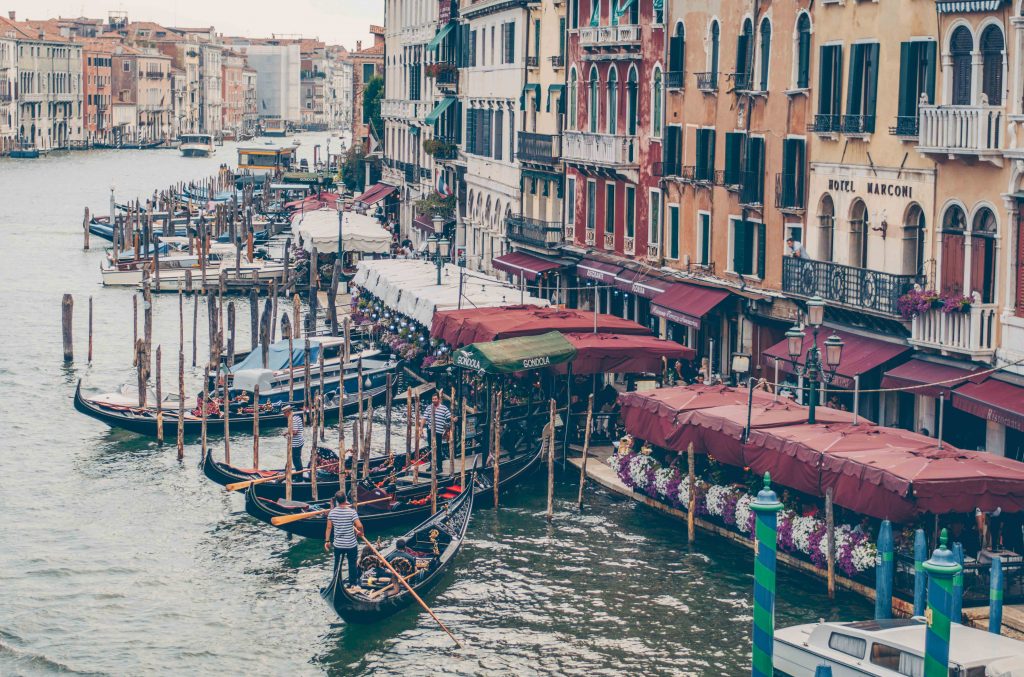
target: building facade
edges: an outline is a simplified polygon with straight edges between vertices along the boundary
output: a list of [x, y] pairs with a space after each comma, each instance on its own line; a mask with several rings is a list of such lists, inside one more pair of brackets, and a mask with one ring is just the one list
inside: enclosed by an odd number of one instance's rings
[[[363, 49], [361, 41], [357, 41], [356, 48], [351, 54], [353, 70], [353, 90], [352, 143], [368, 148], [371, 134], [370, 122], [363, 105], [364, 92], [368, 83], [376, 77], [384, 77], [385, 34], [383, 26], [371, 26], [370, 30], [373, 40], [373, 44]], [[379, 140], [384, 130], [372, 130], [373, 136]]]
[[24, 148], [47, 150], [67, 147], [83, 139], [83, 87], [82, 82], [83, 60], [82, 47], [55, 33], [49, 32], [42, 26], [34, 27], [10, 21], [4, 21], [5, 34], [15, 36], [14, 60], [17, 76], [13, 100], [16, 113], [17, 145]]
[[243, 127], [243, 116], [245, 104], [245, 84], [243, 80], [243, 71], [245, 67], [245, 58], [239, 53], [226, 49], [222, 52], [222, 65], [221, 82], [222, 86], [221, 127], [223, 131], [229, 131], [236, 135], [240, 133]]
[[83, 61], [83, 125], [84, 135], [87, 142], [101, 141], [109, 144], [112, 128], [111, 113], [112, 93], [111, 84], [113, 47], [106, 41], [82, 39]]
[[296, 42], [269, 40], [243, 42], [235, 47], [245, 53], [248, 65], [257, 72], [257, 101], [260, 118], [278, 118], [297, 124], [301, 120], [300, 90], [300, 45]]

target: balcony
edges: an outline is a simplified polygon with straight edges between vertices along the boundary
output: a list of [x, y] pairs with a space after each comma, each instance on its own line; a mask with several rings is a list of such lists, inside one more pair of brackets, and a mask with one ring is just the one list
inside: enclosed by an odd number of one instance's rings
[[403, 176], [406, 184], [412, 184], [417, 182], [418, 178], [417, 166], [410, 164], [406, 164], [403, 168]]
[[801, 174], [777, 173], [775, 183], [775, 205], [777, 209], [789, 212], [803, 212], [806, 208], [804, 185], [805, 177]]
[[549, 249], [557, 248], [561, 244], [563, 229], [561, 222], [542, 221], [517, 215], [512, 215], [506, 218], [506, 232], [509, 240], [527, 245]]
[[728, 191], [738, 191], [741, 185], [741, 179], [739, 170], [729, 169], [724, 170], [715, 170], [713, 180], [714, 185], [725, 187]]
[[666, 74], [666, 87], [671, 90], [674, 89], [683, 89], [684, 85], [685, 75], [685, 71], [668, 71]]
[[614, 232], [605, 232], [603, 238], [603, 245], [604, 249], [610, 250], [614, 250]]
[[821, 135], [830, 136], [836, 136], [841, 130], [841, 116], [837, 114], [822, 114], [820, 113], [815, 115], [813, 120], [808, 126], [808, 131]]
[[733, 83], [733, 89], [737, 92], [747, 92], [751, 91], [752, 85], [752, 78], [750, 73], [744, 72], [735, 72], [730, 74], [730, 77]]
[[522, 162], [536, 163], [548, 165], [555, 165], [559, 163], [562, 154], [561, 149], [561, 136], [526, 132], [520, 132], [518, 136], [518, 159]]
[[588, 50], [599, 49], [610, 50], [633, 49], [639, 50], [641, 43], [641, 30], [639, 25], [616, 25], [614, 26], [582, 27], [579, 31], [579, 42], [581, 47]]
[[636, 170], [638, 160], [637, 156], [636, 137], [632, 136], [569, 131], [563, 132], [562, 153], [563, 159], [567, 162], [590, 166], [596, 166], [624, 170]]
[[932, 106], [920, 106], [919, 138], [917, 148], [919, 152], [946, 155], [951, 158], [960, 155], [989, 159], [997, 164], [1001, 164], [1002, 133], [1005, 117], [1001, 106], [954, 106], [948, 105]]
[[595, 246], [596, 240], [596, 235], [594, 229], [585, 229], [585, 245], [591, 247]]
[[759, 209], [763, 206], [764, 178], [764, 174], [759, 172], [745, 171], [740, 172], [739, 201], [741, 205], [752, 208]]
[[549, 57], [549, 59], [553, 68], [564, 68], [565, 64], [565, 59], [564, 55], [557, 55]]
[[660, 261], [660, 243], [649, 243], [647, 246], [647, 259], [654, 261]]
[[623, 253], [630, 256], [635, 255], [636, 251], [636, 246], [635, 237], [631, 236], [624, 236], [624, 242]]
[[919, 135], [919, 118], [916, 116], [897, 116], [895, 120], [895, 124], [889, 128], [890, 135], [916, 140]]
[[993, 356], [996, 348], [995, 332], [999, 319], [997, 304], [973, 303], [967, 311], [947, 313], [940, 308], [932, 309], [912, 319], [911, 336], [908, 342], [916, 347], [925, 347], [941, 351], [945, 354], [953, 353], [966, 355], [973, 359], [988, 359]]
[[526, 56], [526, 64], [528, 68], [539, 68], [539, 56]]
[[829, 302], [895, 319], [900, 316], [897, 306], [897, 299], [916, 285], [925, 283], [922, 277], [911, 275], [899, 275], [825, 261], [818, 261], [805, 258], [785, 257], [783, 261], [782, 288], [784, 293], [807, 298], [817, 295]]
[[718, 72], [700, 72], [695, 74], [697, 81], [698, 90], [709, 93], [717, 91], [718, 85]]
[[148, 70], [144, 72], [144, 77], [151, 79], [163, 79], [166, 74], [161, 71], [152, 71]]
[[568, 243], [573, 243], [575, 240], [575, 225], [566, 225], [564, 228], [564, 241]]
[[842, 115], [842, 132], [846, 135], [852, 137], [863, 137], [875, 132], [875, 115]]

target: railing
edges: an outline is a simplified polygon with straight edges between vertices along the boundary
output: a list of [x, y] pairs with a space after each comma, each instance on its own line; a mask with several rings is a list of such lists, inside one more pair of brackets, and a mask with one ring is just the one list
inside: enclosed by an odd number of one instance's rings
[[741, 92], [751, 91], [752, 79], [751, 74], [747, 72], [735, 72], [730, 75], [734, 86], [734, 91]]
[[635, 241], [635, 237], [625, 236], [624, 241], [623, 253], [627, 255], [635, 255], [636, 247]]
[[874, 132], [875, 128], [875, 115], [842, 115], [842, 133], [849, 135], [866, 135]]
[[775, 207], [782, 210], [805, 210], [804, 174], [777, 173], [775, 184]]
[[814, 115], [813, 121], [808, 126], [808, 131], [820, 134], [834, 134], [841, 131], [841, 116], [837, 114], [819, 114]]
[[564, 241], [568, 243], [573, 243], [575, 240], [575, 225], [566, 225], [564, 228]]
[[647, 248], [647, 259], [660, 260], [660, 243], [648, 243]]
[[1000, 152], [1002, 145], [1002, 128], [1005, 121], [1003, 110], [995, 106], [921, 106], [918, 149], [925, 152], [979, 154]]
[[158, 71], [147, 70], [144, 74], [146, 78], [157, 79], [162, 79], [166, 74], [162, 71], [156, 70]]
[[939, 308], [932, 309], [913, 318], [909, 342], [913, 345], [946, 351], [966, 354], [972, 358], [990, 357], [996, 351], [995, 332], [999, 319], [996, 304], [973, 303], [966, 312], [955, 312], [947, 313]]
[[684, 87], [685, 73], [684, 71], [668, 71], [666, 74], [666, 85], [668, 89], [681, 89]]
[[596, 240], [596, 234], [594, 229], [585, 229], [585, 245], [590, 246], [595, 246]]
[[562, 154], [564, 160], [587, 164], [610, 166], [635, 166], [637, 162], [636, 143], [636, 137], [631, 136], [593, 133], [573, 131], [564, 131]]
[[652, 171], [655, 176], [664, 177], [677, 177], [681, 174], [682, 166], [678, 160], [670, 160], [666, 161], [658, 162], [653, 163]]
[[889, 128], [889, 134], [896, 136], [917, 138], [919, 135], [919, 118], [916, 116], [897, 116], [895, 119], [895, 124]]
[[549, 58], [553, 68], [564, 68], [565, 64], [565, 59], [564, 55], [554, 55]]
[[718, 86], [718, 72], [699, 72], [694, 75], [696, 76], [698, 89], [705, 92], [712, 92], [717, 90]]
[[404, 168], [403, 172], [405, 181], [407, 184], [411, 183], [415, 183], [417, 180], [417, 168], [413, 165], [407, 164]]
[[526, 56], [526, 64], [528, 68], [539, 68], [539, 56]]
[[898, 318], [897, 299], [918, 284], [924, 284], [924, 277], [912, 275], [897, 275], [875, 270], [854, 267], [836, 263], [795, 257], [785, 257], [783, 261], [782, 282], [782, 292], [808, 298], [819, 296], [827, 301]]
[[736, 169], [726, 169], [724, 170], [715, 170], [713, 181], [714, 185], [725, 187], [728, 191], [736, 191], [740, 189], [741, 181], [740, 170]]
[[603, 245], [605, 249], [612, 250], [614, 249], [614, 232], [605, 232], [603, 238]]
[[691, 180], [698, 183], [714, 184], [715, 172], [713, 165], [697, 164], [691, 168], [685, 166], [682, 171], [682, 178]]
[[511, 215], [506, 218], [506, 230], [507, 236], [510, 240], [541, 247], [554, 248], [561, 244], [563, 228], [560, 221], [543, 221], [518, 215]]
[[740, 204], [753, 207], [759, 207], [763, 205], [764, 180], [764, 174], [760, 172], [748, 171], [740, 171], [740, 177], [739, 200]]
[[520, 132], [518, 136], [518, 150], [517, 154], [520, 161], [533, 162], [548, 164], [557, 164], [562, 154], [561, 149], [561, 135], [554, 135], [524, 132]]
[[617, 25], [613, 26], [585, 27], [580, 29], [579, 36], [580, 44], [582, 48], [639, 47], [641, 39], [640, 25]]

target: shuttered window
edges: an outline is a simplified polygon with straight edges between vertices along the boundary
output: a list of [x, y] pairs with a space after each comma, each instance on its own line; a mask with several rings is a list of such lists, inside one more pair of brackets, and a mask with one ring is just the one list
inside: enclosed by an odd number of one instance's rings
[[820, 48], [819, 89], [818, 114], [834, 116], [840, 114], [841, 106], [842, 58], [842, 45], [825, 45]]
[[962, 210], [957, 206], [952, 206], [943, 214], [941, 244], [941, 292], [946, 293], [963, 293], [964, 287], [965, 241], [966, 218]]
[[493, 155], [495, 160], [502, 160], [503, 142], [503, 111], [499, 110], [493, 113], [494, 117], [494, 130]]
[[477, 154], [476, 143], [476, 136], [477, 110], [473, 109], [469, 109], [466, 113], [466, 130], [465, 143], [467, 152], [473, 154]]
[[606, 185], [605, 216], [605, 233], [614, 233], [615, 217], [615, 190], [616, 184], [611, 182]]
[[810, 20], [808, 14], [802, 13], [799, 18], [797, 24], [798, 41], [797, 50], [797, 56], [798, 60], [797, 69], [797, 79], [796, 86], [801, 89], [809, 87], [810, 71], [811, 39], [811, 31]]
[[697, 147], [696, 164], [694, 178], [700, 181], [712, 181], [714, 173], [715, 141], [715, 129], [709, 128], [701, 128], [696, 131]]
[[788, 138], [783, 141], [783, 172], [781, 184], [783, 207], [802, 207], [804, 203], [804, 196], [806, 143], [804, 139]]
[[737, 89], [748, 89], [750, 85], [750, 61], [751, 57], [750, 50], [750, 44], [752, 40], [753, 28], [752, 23], [749, 19], [745, 19], [743, 23], [742, 29], [737, 39], [736, 63], [735, 66], [736, 80], [735, 85]]
[[744, 162], [743, 190], [744, 194], [743, 201], [749, 203], [763, 203], [763, 193], [765, 162], [765, 141], [763, 137], [752, 137], [747, 139], [746, 146], [746, 154]]
[[909, 118], [916, 118], [921, 95], [926, 94], [929, 102], [934, 102], [936, 63], [936, 43], [932, 41], [910, 41], [901, 44], [900, 74], [900, 83], [898, 105], [898, 116]]
[[625, 228], [625, 236], [631, 238], [635, 236], [636, 206], [636, 190], [634, 186], [625, 186], [625, 212], [624, 216]]
[[756, 232], [754, 223], [740, 219], [733, 219], [733, 272], [744, 275], [752, 275], [754, 271], [753, 259], [755, 251], [755, 238]]
[[679, 21], [676, 25], [674, 33], [670, 39], [669, 46], [669, 68], [670, 72], [683, 72], [685, 68], [685, 31], [683, 23]]
[[1017, 237], [1016, 258], [1014, 263], [1016, 267], [1016, 295], [1015, 314], [1019, 317], [1024, 317], [1024, 206], [1019, 199], [1017, 202], [1017, 220], [1016, 233]]
[[851, 58], [848, 84], [847, 115], [862, 118], [853, 122], [858, 125], [853, 131], [873, 132], [877, 93], [879, 43], [858, 43], [851, 46]]
[[666, 134], [663, 146], [663, 170], [662, 174], [665, 176], [675, 176], [679, 174], [679, 170], [681, 166], [682, 138], [681, 126], [671, 125], [666, 128]]
[[[669, 228], [668, 237], [668, 248], [667, 257], [676, 261], [679, 257], [679, 206], [670, 205], [668, 208], [668, 224]], [[1019, 303], [1018, 308], [1024, 308], [1024, 303]]]
[[990, 105], [997, 106], [1002, 104], [1003, 76], [1003, 59], [1004, 41], [1002, 31], [998, 26], [990, 25], [983, 32], [980, 42], [982, 57], [982, 91], [986, 96]]
[[758, 89], [761, 91], [767, 91], [770, 65], [771, 37], [771, 22], [766, 18], [762, 20], [760, 30], [760, 64]]
[[741, 172], [743, 156], [746, 139], [746, 134], [742, 132], [727, 132], [725, 136], [725, 154], [724, 183], [728, 186], [734, 186], [741, 184]]
[[515, 22], [508, 22], [502, 25], [502, 52], [503, 58], [502, 63], [507, 64], [511, 64], [515, 62]]
[[964, 26], [960, 26], [954, 30], [950, 43], [950, 50], [952, 62], [952, 105], [971, 105], [972, 63], [973, 38], [969, 30]]
[[699, 253], [700, 257], [698, 262], [702, 265], [708, 265], [710, 261], [711, 235], [711, 215], [707, 213], [703, 212], [698, 214], [699, 224]]

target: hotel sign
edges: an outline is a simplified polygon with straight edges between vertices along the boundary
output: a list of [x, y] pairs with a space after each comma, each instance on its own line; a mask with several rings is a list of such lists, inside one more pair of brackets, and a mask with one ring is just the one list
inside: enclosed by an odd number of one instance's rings
[[840, 179], [828, 178], [827, 183], [827, 191], [833, 193], [842, 193], [886, 196], [902, 198], [910, 200], [914, 199], [913, 186], [908, 184], [887, 181], [867, 180], [863, 176], [851, 179]]

